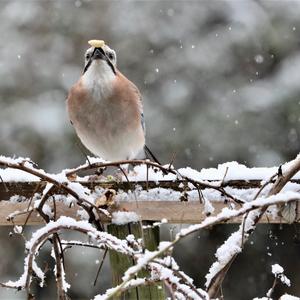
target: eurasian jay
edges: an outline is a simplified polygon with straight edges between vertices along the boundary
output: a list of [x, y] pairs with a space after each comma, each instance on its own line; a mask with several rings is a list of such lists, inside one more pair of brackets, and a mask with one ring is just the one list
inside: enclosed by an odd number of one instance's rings
[[136, 158], [143, 149], [155, 159], [150, 151], [145, 144], [145, 130], [141, 95], [137, 87], [120, 72], [116, 66], [116, 53], [102, 41], [96, 41], [97, 43], [89, 43], [93, 46], [87, 50], [85, 56], [85, 65], [83, 74], [75, 85], [70, 90], [67, 100], [67, 107], [70, 120], [73, 125], [78, 136], [83, 144], [95, 155], [110, 161], [130, 159]]

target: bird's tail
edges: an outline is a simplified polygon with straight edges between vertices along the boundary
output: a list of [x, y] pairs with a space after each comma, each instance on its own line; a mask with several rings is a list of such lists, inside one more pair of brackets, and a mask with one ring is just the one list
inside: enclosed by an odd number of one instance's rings
[[161, 163], [159, 161], [148, 147], [147, 145], [144, 145], [144, 150], [147, 158], [152, 160], [158, 164], [161, 165]]

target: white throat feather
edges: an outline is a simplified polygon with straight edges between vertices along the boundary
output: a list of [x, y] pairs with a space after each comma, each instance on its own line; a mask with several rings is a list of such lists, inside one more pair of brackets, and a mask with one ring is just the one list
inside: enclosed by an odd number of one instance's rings
[[82, 77], [83, 83], [87, 89], [91, 92], [97, 102], [104, 98], [109, 97], [112, 92], [113, 82], [116, 76], [106, 62], [102, 60], [94, 60], [88, 69]]

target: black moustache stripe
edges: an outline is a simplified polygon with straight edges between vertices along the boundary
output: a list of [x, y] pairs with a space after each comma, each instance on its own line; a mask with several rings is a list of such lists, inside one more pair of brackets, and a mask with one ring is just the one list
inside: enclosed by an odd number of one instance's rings
[[95, 52], [96, 48], [95, 48], [91, 56], [90, 57], [90, 58], [88, 62], [84, 68], [83, 73], [83, 74], [87, 71], [90, 66], [92, 62], [92, 58]]
[[106, 59], [106, 61], [111, 68], [114, 74], [116, 75], [116, 71], [114, 66], [110, 60], [107, 56], [102, 48], [95, 48], [88, 62], [84, 68], [83, 73], [83, 74], [87, 71], [91, 64], [93, 60], [94, 52], [95, 54], [96, 49], [100, 49], [100, 50], [104, 55]]
[[114, 66], [108, 57], [105, 55], [106, 59], [106, 60], [108, 64], [111, 68], [114, 74], [116, 75], [116, 71]]

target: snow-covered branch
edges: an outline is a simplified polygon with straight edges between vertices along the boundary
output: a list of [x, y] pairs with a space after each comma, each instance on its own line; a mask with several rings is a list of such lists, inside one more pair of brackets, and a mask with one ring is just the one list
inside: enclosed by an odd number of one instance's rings
[[[291, 192], [286, 192], [285, 194], [275, 195], [265, 198], [259, 198], [249, 203], [245, 203], [241, 208], [236, 210], [227, 208], [225, 209], [215, 217], [208, 217], [201, 223], [196, 225], [192, 225], [187, 228], [183, 229], [177, 234], [175, 239], [171, 242], [167, 242], [161, 243], [158, 251], [148, 252], [137, 260], [137, 263], [126, 271], [123, 278], [123, 282], [119, 286], [112, 290], [110, 292], [108, 299], [121, 292], [127, 284], [138, 272], [147, 267], [147, 265], [157, 258], [170, 250], [181, 240], [191, 234], [201, 229], [207, 228], [227, 221], [230, 219], [253, 211], [255, 216], [255, 210], [266, 206], [278, 204], [288, 203], [292, 201], [300, 201], [300, 197], [299, 193]], [[213, 265], [207, 278], [207, 285], [208, 287], [213, 277], [217, 274], [227, 265], [231, 258], [241, 251], [241, 239], [237, 234], [233, 234], [225, 244], [224, 249], [220, 250], [220, 254], [219, 256], [220, 260]], [[251, 228], [252, 225], [250, 221], [247, 229]], [[222, 256], [226, 253], [225, 257]]]
[[[58, 174], [49, 174], [39, 169], [28, 159], [15, 159], [0, 157], [0, 165], [7, 169], [0, 171], [0, 176], [4, 178], [3, 184], [7, 183], [7, 177], [13, 178], [10, 170], [18, 170], [17, 178], [23, 177], [24, 181], [36, 181], [43, 184], [31, 195], [27, 209], [10, 214], [10, 221], [20, 214], [28, 214], [25, 224], [31, 214], [38, 212], [47, 224], [34, 233], [26, 245], [27, 254], [24, 260], [24, 272], [18, 281], [9, 281], [0, 285], [11, 288], [26, 289], [29, 295], [33, 278], [37, 278], [40, 285], [44, 286], [45, 274], [36, 262], [36, 258], [47, 241], [51, 240], [54, 258], [56, 262], [55, 273], [59, 298], [64, 299], [69, 286], [65, 278], [64, 262], [65, 249], [71, 246], [90, 247], [105, 250], [112, 250], [130, 257], [133, 265], [124, 272], [121, 282], [101, 295], [96, 296], [95, 299], [109, 299], [131, 289], [146, 285], [155, 285], [162, 281], [174, 299], [209, 299], [216, 296], [224, 278], [234, 259], [243, 249], [245, 243], [268, 208], [274, 216], [278, 206], [282, 207], [300, 201], [299, 182], [300, 157], [278, 168], [247, 168], [236, 163], [228, 163], [217, 168], [198, 171], [187, 168], [177, 170], [170, 166], [162, 166], [147, 160], [108, 162], [99, 159], [95, 159], [77, 168], [65, 170]], [[113, 211], [112, 207], [120, 207], [118, 203], [125, 199], [132, 202], [137, 209], [141, 200], [146, 201], [153, 200], [158, 195], [166, 201], [170, 198], [176, 199], [163, 208], [153, 207], [158, 210], [166, 208], [177, 201], [186, 201], [187, 206], [200, 201], [203, 209], [203, 219], [196, 224], [180, 230], [173, 240], [169, 242], [161, 241], [157, 249], [150, 251], [145, 248], [143, 240], [139, 240], [130, 235], [122, 240], [104, 231], [101, 221], [103, 215], [108, 216], [116, 224], [124, 224], [130, 222], [139, 222], [148, 217], [129, 211]], [[216, 261], [211, 267], [206, 277], [205, 291], [195, 286], [192, 279], [181, 271], [171, 255], [173, 249], [178, 242], [197, 231], [234, 220], [239, 217], [244, 219], [237, 232], [234, 232], [216, 252]], [[100, 181], [100, 187], [96, 186], [97, 180], [92, 189], [89, 184], [95, 175], [81, 177], [77, 174], [84, 170], [105, 169], [109, 167], [123, 168], [126, 163], [134, 166], [133, 170], [114, 179], [113, 183]], [[57, 209], [59, 202], [72, 206], [75, 202], [82, 210], [81, 217], [86, 221], [78, 221], [73, 218], [63, 216], [58, 218]], [[70, 241], [62, 240], [60, 235], [64, 229], [81, 232], [89, 241], [74, 240]], [[168, 222], [164, 216], [155, 219], [154, 228]], [[149, 224], [145, 226], [140, 225], [142, 231], [153, 228]], [[216, 210], [217, 203], [223, 203], [223, 209]], [[22, 234], [23, 230], [15, 226], [16, 234]], [[239, 188], [249, 184], [248, 190]], [[141, 271], [146, 271], [145, 276], [140, 277]], [[283, 275], [278, 275], [276, 279], [283, 279]], [[12, 198], [10, 202], [16, 201]]]
[[16, 281], [10, 281], [2, 285], [8, 287], [13, 287], [20, 289], [28, 288], [31, 282], [33, 271], [43, 283], [44, 278], [44, 274], [37, 266], [35, 262], [35, 258], [43, 245], [53, 234], [56, 234], [62, 230], [68, 230], [77, 231], [87, 235], [92, 243], [103, 249], [109, 248], [126, 255], [132, 256], [135, 252], [128, 244], [127, 240], [121, 240], [105, 232], [101, 232], [94, 228], [91, 224], [86, 221], [77, 221], [68, 217], [62, 217], [55, 222], [51, 221], [42, 228], [36, 231], [31, 238], [26, 244], [27, 255], [24, 262], [24, 271], [20, 279]]
[[[277, 179], [268, 193], [268, 197], [260, 200], [264, 203], [258, 206], [257, 210], [246, 214], [243, 222], [237, 232], [233, 233], [217, 251], [216, 255], [217, 261], [211, 266], [209, 274], [206, 275], [207, 280], [206, 285], [208, 291], [211, 297], [216, 297], [222, 283], [230, 266], [234, 260], [237, 254], [241, 252], [244, 245], [250, 236], [254, 231], [258, 222], [271, 204], [268, 200], [273, 199], [285, 199], [286, 201], [275, 203], [281, 206], [284, 205], [289, 205], [293, 202], [299, 201], [299, 197], [294, 194], [295, 200], [292, 195], [285, 195], [280, 192], [288, 182], [300, 169], [300, 154], [294, 160], [280, 167], [278, 174]], [[251, 202], [253, 205], [257, 200], [257, 199]], [[222, 254], [226, 253], [226, 255], [219, 255]], [[288, 197], [292, 196], [292, 198]]]

